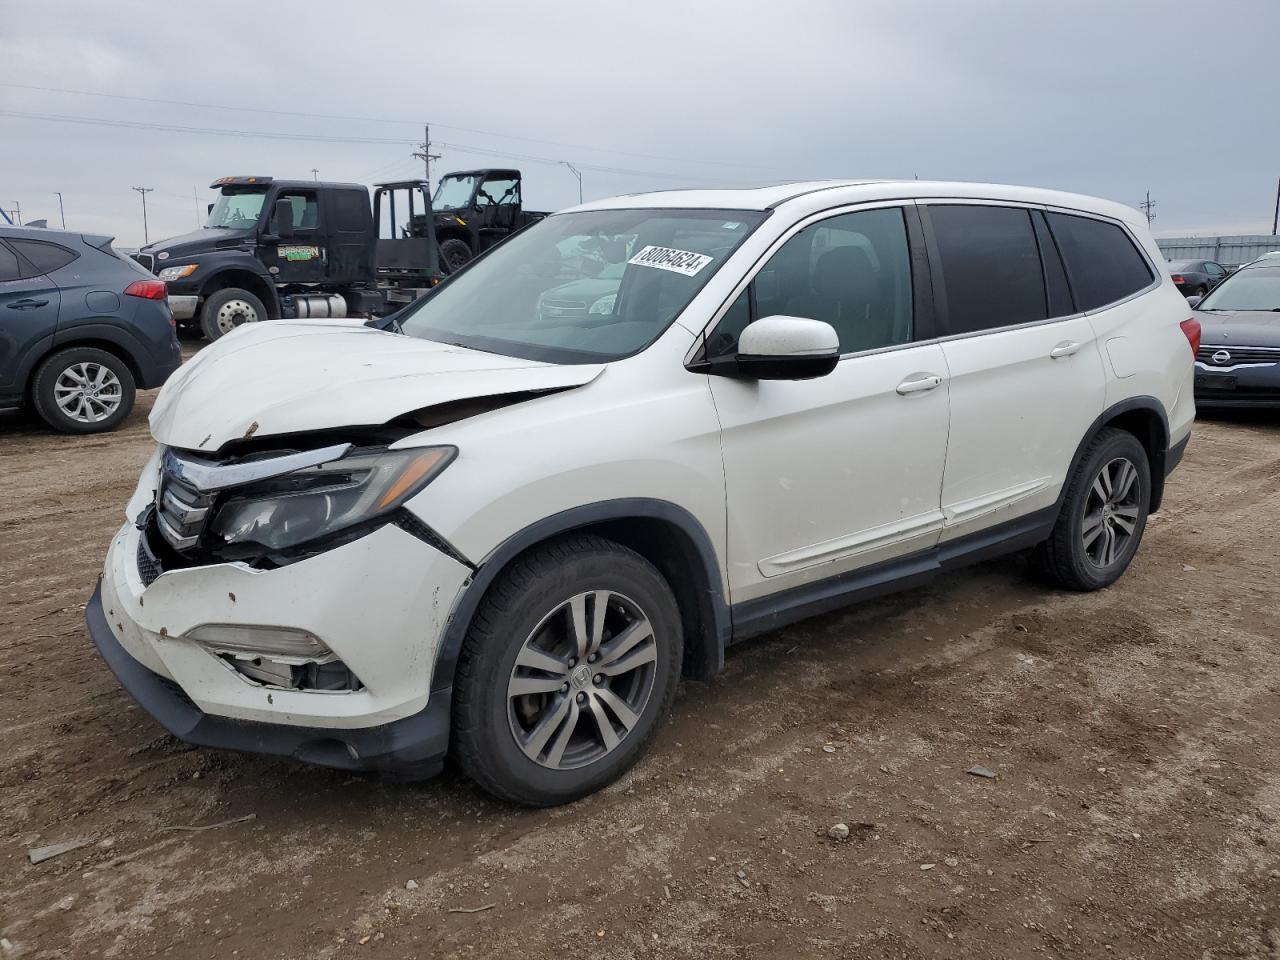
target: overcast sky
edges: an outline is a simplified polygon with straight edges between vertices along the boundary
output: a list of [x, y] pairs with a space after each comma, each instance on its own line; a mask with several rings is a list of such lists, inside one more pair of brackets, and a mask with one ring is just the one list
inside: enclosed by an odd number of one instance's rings
[[[526, 205], [551, 210], [577, 202], [577, 182], [561, 159], [581, 168], [585, 199], [657, 188], [831, 177], [910, 177], [1008, 182], [1061, 188], [1136, 203], [1151, 190], [1158, 234], [1269, 232], [1280, 167], [1275, 71], [1280, 58], [1280, 0], [679, 0], [486, 0], [482, 3], [221, 0], [170, 4], [121, 1], [0, 0], [0, 206], [58, 224], [57, 190], [65, 197], [67, 227], [115, 235], [122, 247], [142, 242], [141, 200], [132, 186], [146, 186], [152, 240], [192, 229], [210, 198], [209, 181], [227, 174], [342, 180], [366, 183], [418, 174], [422, 164], [409, 156], [426, 120], [441, 157], [433, 171], [513, 164], [524, 169]], [[124, 127], [118, 121], [285, 135], [289, 140]], [[346, 117], [338, 119], [116, 99], [130, 97]], [[16, 117], [16, 113], [111, 121], [110, 125]], [[13, 84], [113, 95], [109, 97], [16, 88]], [[316, 137], [394, 142], [325, 142]]]

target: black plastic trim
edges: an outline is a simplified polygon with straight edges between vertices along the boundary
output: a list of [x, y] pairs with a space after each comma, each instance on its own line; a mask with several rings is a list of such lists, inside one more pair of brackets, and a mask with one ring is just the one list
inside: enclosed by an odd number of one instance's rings
[[124, 649], [111, 631], [104, 614], [99, 583], [86, 607], [86, 624], [92, 640], [114, 674], [136, 702], [174, 736], [191, 744], [244, 752], [285, 756], [312, 764], [346, 770], [386, 771], [402, 779], [425, 779], [440, 772], [448, 748], [451, 690], [433, 691], [425, 710], [404, 719], [373, 727], [350, 729], [317, 728], [227, 719], [202, 712], [174, 683], [148, 670]]
[[1059, 508], [1057, 504], [1025, 516], [925, 550], [763, 597], [733, 605], [734, 642], [774, 630], [803, 619], [829, 612], [851, 604], [924, 584], [940, 573], [1034, 546], [1048, 537], [1058, 516]]

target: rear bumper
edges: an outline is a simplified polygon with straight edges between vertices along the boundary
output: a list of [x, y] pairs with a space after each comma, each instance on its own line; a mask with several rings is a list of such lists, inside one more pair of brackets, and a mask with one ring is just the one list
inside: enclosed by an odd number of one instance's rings
[[407, 718], [372, 727], [349, 729], [319, 728], [230, 719], [202, 712], [177, 684], [149, 670], [130, 655], [112, 633], [104, 613], [99, 584], [86, 607], [86, 622], [91, 638], [107, 664], [132, 697], [168, 731], [180, 739], [197, 745], [247, 752], [285, 756], [316, 765], [349, 770], [389, 771], [402, 778], [426, 778], [439, 773], [449, 743], [450, 690], [434, 691], [425, 709]]

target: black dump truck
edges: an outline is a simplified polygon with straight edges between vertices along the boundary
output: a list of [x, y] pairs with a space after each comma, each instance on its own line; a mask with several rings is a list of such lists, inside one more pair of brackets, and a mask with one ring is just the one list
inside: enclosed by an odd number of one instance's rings
[[546, 217], [548, 213], [523, 210], [521, 193], [522, 173], [515, 169], [482, 169], [449, 173], [439, 181], [432, 203], [435, 230], [442, 266], [446, 272], [458, 269], [476, 255], [483, 252], [513, 233]]

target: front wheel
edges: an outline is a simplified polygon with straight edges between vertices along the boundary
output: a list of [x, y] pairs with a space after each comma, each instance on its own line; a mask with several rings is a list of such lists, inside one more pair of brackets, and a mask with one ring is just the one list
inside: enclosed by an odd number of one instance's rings
[[255, 294], [240, 288], [227, 288], [217, 291], [206, 298], [201, 314], [200, 325], [205, 337], [212, 342], [243, 324], [257, 322], [267, 319], [268, 315], [264, 304]]
[[464, 771], [483, 788], [502, 799], [534, 807], [568, 802], [601, 788], [625, 772], [647, 748], [674, 696], [682, 658], [682, 627], [674, 595], [660, 573], [641, 556], [613, 542], [592, 536], [575, 536], [540, 547], [514, 562], [493, 584], [477, 612], [460, 654], [453, 704], [454, 752]]
[[1132, 434], [1115, 428], [1106, 428], [1090, 443], [1069, 482], [1053, 532], [1037, 549], [1034, 560], [1043, 573], [1060, 586], [1076, 590], [1096, 590], [1114, 583], [1127, 569], [1140, 544], [1148, 514], [1151, 492], [1150, 465], [1144, 448]]

